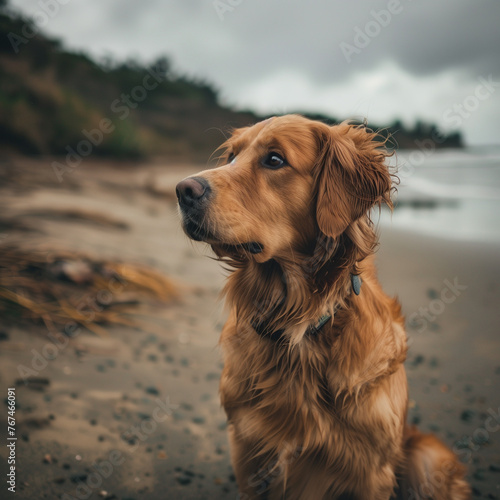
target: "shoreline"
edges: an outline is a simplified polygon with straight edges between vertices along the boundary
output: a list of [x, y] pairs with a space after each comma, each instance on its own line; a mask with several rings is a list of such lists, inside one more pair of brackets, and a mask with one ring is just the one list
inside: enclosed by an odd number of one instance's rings
[[[33, 350], [40, 353], [49, 344], [46, 327], [24, 328], [2, 326], [0, 341], [0, 379], [4, 395], [7, 387], [16, 387], [19, 465], [17, 472], [19, 498], [75, 496], [77, 487], [95, 480], [93, 464], [109, 460], [111, 451], [118, 451], [125, 460], [96, 488], [91, 488], [94, 499], [103, 491], [120, 499], [162, 500], [167, 495], [180, 500], [236, 498], [237, 491], [230, 464], [225, 417], [219, 403], [218, 386], [222, 360], [217, 345], [224, 317], [218, 295], [225, 277], [220, 264], [209, 258], [208, 249], [194, 246], [181, 231], [172, 189], [177, 181], [201, 168], [172, 167], [165, 177], [157, 164], [137, 170], [123, 169], [116, 177], [116, 167], [101, 163], [62, 183], [35, 162], [26, 162], [13, 178], [13, 188], [0, 187], [5, 214], [33, 227], [36, 231], [9, 230], [0, 245], [18, 242], [31, 247], [64, 247], [112, 259], [149, 264], [175, 280], [182, 295], [179, 302], [168, 306], [152, 305], [138, 314], [148, 320], [140, 329], [123, 326], [106, 327], [106, 337], [84, 331], [69, 342], [38, 372], [39, 382], [25, 385], [18, 371], [20, 365], [33, 366]], [[376, 259], [383, 290], [399, 297], [406, 316], [410, 347], [406, 365], [410, 391], [409, 421], [427, 432], [433, 432], [469, 462], [469, 479], [478, 492], [500, 496], [500, 473], [490, 467], [500, 462], [500, 432], [489, 432], [486, 427], [492, 411], [496, 416], [500, 405], [497, 387], [500, 382], [500, 344], [498, 310], [500, 299], [500, 269], [497, 246], [471, 242], [456, 242], [381, 225]], [[56, 208], [60, 211], [77, 209], [97, 210], [127, 224], [127, 229], [111, 228], [59, 216], [55, 218], [37, 216]], [[153, 420], [159, 399], [164, 408], [170, 401], [171, 413], [163, 420]], [[0, 457], [4, 461], [7, 448], [2, 447]], [[25, 178], [29, 189], [22, 187]]]

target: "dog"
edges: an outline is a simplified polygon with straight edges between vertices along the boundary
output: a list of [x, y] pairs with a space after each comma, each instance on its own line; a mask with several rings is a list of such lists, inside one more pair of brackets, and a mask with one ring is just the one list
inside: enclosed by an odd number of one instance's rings
[[223, 145], [222, 165], [182, 180], [176, 188], [184, 232], [192, 239], [208, 243], [230, 272], [223, 293], [230, 310], [219, 341], [225, 361], [220, 383], [221, 401], [227, 415], [232, 463], [242, 499], [256, 498], [298, 500], [344, 499], [361, 500], [416, 499], [461, 500], [470, 498], [470, 489], [464, 478], [465, 469], [452, 452], [434, 436], [423, 434], [407, 424], [408, 392], [404, 363], [407, 351], [407, 340], [399, 302], [385, 295], [376, 277], [373, 255], [378, 241], [369, 215], [373, 206], [391, 205], [392, 176], [386, 164], [387, 151], [377, 134], [365, 127], [344, 122], [333, 127], [295, 114], [268, 119], [249, 127], [236, 129]]

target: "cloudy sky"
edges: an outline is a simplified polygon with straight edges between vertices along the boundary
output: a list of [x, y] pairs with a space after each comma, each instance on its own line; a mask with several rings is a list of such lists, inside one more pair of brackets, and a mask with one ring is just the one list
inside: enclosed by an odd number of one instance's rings
[[110, 56], [119, 59], [134, 57], [148, 63], [161, 55], [168, 55], [178, 72], [207, 79], [219, 89], [224, 103], [240, 108], [250, 107], [260, 112], [279, 114], [299, 110], [323, 112], [341, 118], [367, 118], [374, 123], [385, 124], [397, 117], [410, 124], [419, 119], [436, 121], [442, 130], [462, 129], [468, 144], [500, 144], [500, 2], [496, 0], [381, 0], [358, 0], [351, 2], [336, 0], [147, 0], [41, 0], [37, 1], [11, 0], [11, 4], [31, 16], [40, 11], [43, 4], [59, 4], [58, 11], [48, 16], [39, 14], [35, 17], [45, 32], [62, 39], [68, 47], [86, 51], [98, 58]]

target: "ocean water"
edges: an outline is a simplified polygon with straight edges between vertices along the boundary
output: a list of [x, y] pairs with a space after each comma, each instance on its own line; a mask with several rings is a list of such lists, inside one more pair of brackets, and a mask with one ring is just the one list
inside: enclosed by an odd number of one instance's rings
[[482, 242], [500, 243], [500, 147], [485, 147], [481, 148], [466, 148], [462, 150], [444, 150], [425, 153], [418, 151], [402, 151], [389, 160], [390, 166], [397, 166], [400, 183], [395, 194], [396, 208], [392, 214], [387, 210], [383, 210], [381, 214], [374, 214], [374, 220], [378, 219], [382, 229], [388, 225], [398, 228], [444, 238]]

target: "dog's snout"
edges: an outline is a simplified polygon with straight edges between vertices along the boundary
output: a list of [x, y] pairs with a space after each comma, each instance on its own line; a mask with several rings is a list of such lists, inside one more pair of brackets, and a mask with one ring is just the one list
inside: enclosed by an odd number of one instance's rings
[[178, 183], [176, 187], [176, 195], [181, 206], [194, 207], [206, 197], [210, 190], [210, 187], [206, 179], [199, 177], [189, 177]]

